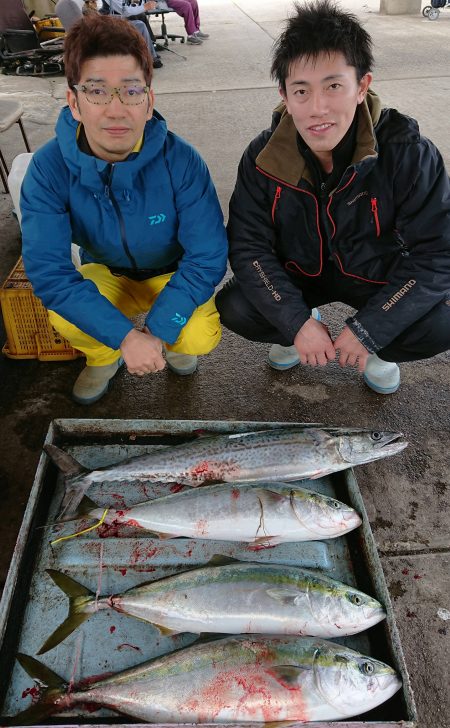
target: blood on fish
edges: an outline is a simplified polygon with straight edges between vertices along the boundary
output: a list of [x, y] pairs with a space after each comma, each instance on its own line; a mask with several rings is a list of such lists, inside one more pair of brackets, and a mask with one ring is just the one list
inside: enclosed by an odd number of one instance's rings
[[247, 550], [256, 552], [262, 550], [273, 548], [274, 548], [276, 544], [267, 543], [265, 544], [252, 544], [247, 546]]
[[232, 498], [236, 500], [240, 497], [240, 493], [239, 489], [235, 488], [232, 488], [231, 492]]
[[176, 483], [171, 486], [170, 485], [170, 489], [171, 493], [176, 493], [180, 491], [184, 488], [184, 485], [177, 483]]
[[123, 643], [119, 645], [118, 645], [116, 649], [119, 651], [121, 651], [128, 648], [136, 651], [141, 652], [141, 648], [135, 645], [133, 645], [129, 643]]
[[415, 573], [413, 578], [416, 580], [423, 578], [423, 575], [416, 574]]
[[409, 570], [408, 568], [404, 568], [402, 571], [403, 576], [404, 575], [408, 575], [409, 574]]
[[119, 572], [123, 575], [121, 576], [125, 576], [127, 572], [127, 569], [126, 568], [122, 568], [120, 570], [119, 568]]
[[190, 471], [193, 476], [196, 476], [206, 474], [210, 472], [212, 465], [211, 463], [207, 461], [203, 461], [192, 467]]
[[198, 719], [202, 722], [214, 720], [224, 710], [229, 710], [235, 704], [233, 720], [244, 720], [250, 718], [254, 721], [260, 721], [269, 722], [288, 719], [306, 721], [308, 717], [305, 704], [298, 686], [289, 686], [290, 693], [289, 700], [283, 700], [283, 692], [274, 692], [271, 684], [273, 677], [270, 673], [263, 671], [258, 667], [252, 665], [241, 668], [239, 672], [229, 670], [225, 670], [214, 677], [204, 689], [184, 705], [189, 710], [195, 711], [200, 706], [209, 705], [211, 713], [205, 713], [204, 709], [198, 710]]
[[116, 628], [113, 624], [109, 629], [109, 630], [111, 634], [115, 632]]
[[140, 546], [138, 543], [134, 548], [131, 557], [131, 562], [130, 560], [131, 565], [135, 565], [138, 561], [142, 561], [146, 559], [149, 559], [155, 556], [160, 550], [156, 547], [146, 550], [145, 546]]
[[112, 522], [114, 523], [108, 524], [104, 523], [98, 527], [97, 531], [99, 538], [112, 538], [119, 537], [121, 534], [120, 524], [116, 522]]
[[195, 527], [195, 531], [196, 535], [201, 536], [199, 537], [204, 536], [208, 534], [208, 521], [205, 519], [200, 519], [196, 522]]
[[142, 529], [143, 527], [139, 522], [134, 519], [128, 519], [125, 523], [125, 525], [137, 528]]
[[22, 693], [22, 698], [27, 698], [25, 697], [31, 696], [33, 704], [37, 702], [38, 702], [40, 696], [41, 690], [36, 686], [33, 687], [25, 689]]

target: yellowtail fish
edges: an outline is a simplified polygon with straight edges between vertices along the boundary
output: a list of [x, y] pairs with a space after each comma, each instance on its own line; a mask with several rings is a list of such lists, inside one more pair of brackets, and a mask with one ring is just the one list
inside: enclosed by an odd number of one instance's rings
[[157, 498], [127, 507], [102, 509], [85, 496], [76, 514], [105, 522], [131, 526], [148, 531], [163, 539], [180, 537], [250, 543], [257, 547], [269, 547], [280, 543], [319, 540], [337, 537], [347, 533], [361, 524], [361, 518], [351, 506], [328, 496], [288, 483], [262, 483], [222, 484], [187, 490]]
[[402, 686], [397, 672], [386, 664], [335, 643], [312, 637], [245, 636], [241, 635], [192, 646], [112, 675], [88, 678], [67, 688], [67, 682], [33, 658], [25, 655], [18, 655], [19, 664], [40, 684], [42, 692], [39, 702], [13, 718], [13, 725], [39, 723], [50, 715], [83, 706], [106, 707], [146, 723], [199, 723], [299, 721], [328, 721], [344, 719], [366, 712], [386, 701]]
[[247, 633], [308, 635], [324, 637], [335, 637], [358, 633], [381, 621], [386, 616], [382, 605], [375, 599], [354, 588], [316, 572], [293, 566], [246, 563], [232, 563], [218, 566], [208, 566], [133, 587], [122, 593], [99, 597], [64, 573], [48, 569], [48, 574], [69, 597], [69, 616], [45, 642], [38, 654], [42, 654], [55, 646], [98, 610], [112, 609], [154, 624], [165, 634], [185, 632], [199, 633], [243, 634]]

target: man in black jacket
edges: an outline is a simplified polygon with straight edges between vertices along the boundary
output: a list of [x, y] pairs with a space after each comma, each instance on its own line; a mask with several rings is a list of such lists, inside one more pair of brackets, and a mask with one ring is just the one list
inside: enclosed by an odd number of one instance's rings
[[[315, 366], [334, 360], [338, 351], [340, 366], [357, 366], [370, 388], [385, 395], [397, 391], [400, 381], [398, 362], [427, 358], [450, 349], [450, 183], [439, 150], [419, 133], [417, 122], [393, 109], [383, 109], [377, 96], [369, 89], [373, 62], [371, 38], [352, 14], [342, 11], [329, 0], [296, 5], [296, 12], [275, 45], [271, 74], [278, 82], [283, 101], [274, 114], [272, 127], [253, 140], [242, 157], [230, 206], [228, 230], [233, 277], [215, 299], [224, 325], [247, 339], [271, 343], [269, 365], [282, 371], [300, 363]], [[356, 309], [334, 342], [324, 324], [310, 313], [315, 306], [340, 301]]]

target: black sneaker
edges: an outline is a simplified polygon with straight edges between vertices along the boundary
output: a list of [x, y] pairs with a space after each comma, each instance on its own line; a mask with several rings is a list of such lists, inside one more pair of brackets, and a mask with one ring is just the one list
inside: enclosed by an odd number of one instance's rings
[[153, 68], [159, 68], [163, 67], [163, 63], [161, 59], [158, 57], [153, 59]]

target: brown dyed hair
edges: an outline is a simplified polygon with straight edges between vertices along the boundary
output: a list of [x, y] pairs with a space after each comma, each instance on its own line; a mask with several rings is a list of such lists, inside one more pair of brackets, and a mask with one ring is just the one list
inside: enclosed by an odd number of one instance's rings
[[153, 65], [151, 55], [144, 39], [129, 21], [120, 17], [98, 15], [87, 15], [75, 23], [65, 37], [64, 52], [65, 75], [70, 89], [79, 82], [82, 63], [97, 57], [132, 55], [136, 60], [143, 73], [147, 86], [151, 85]]

